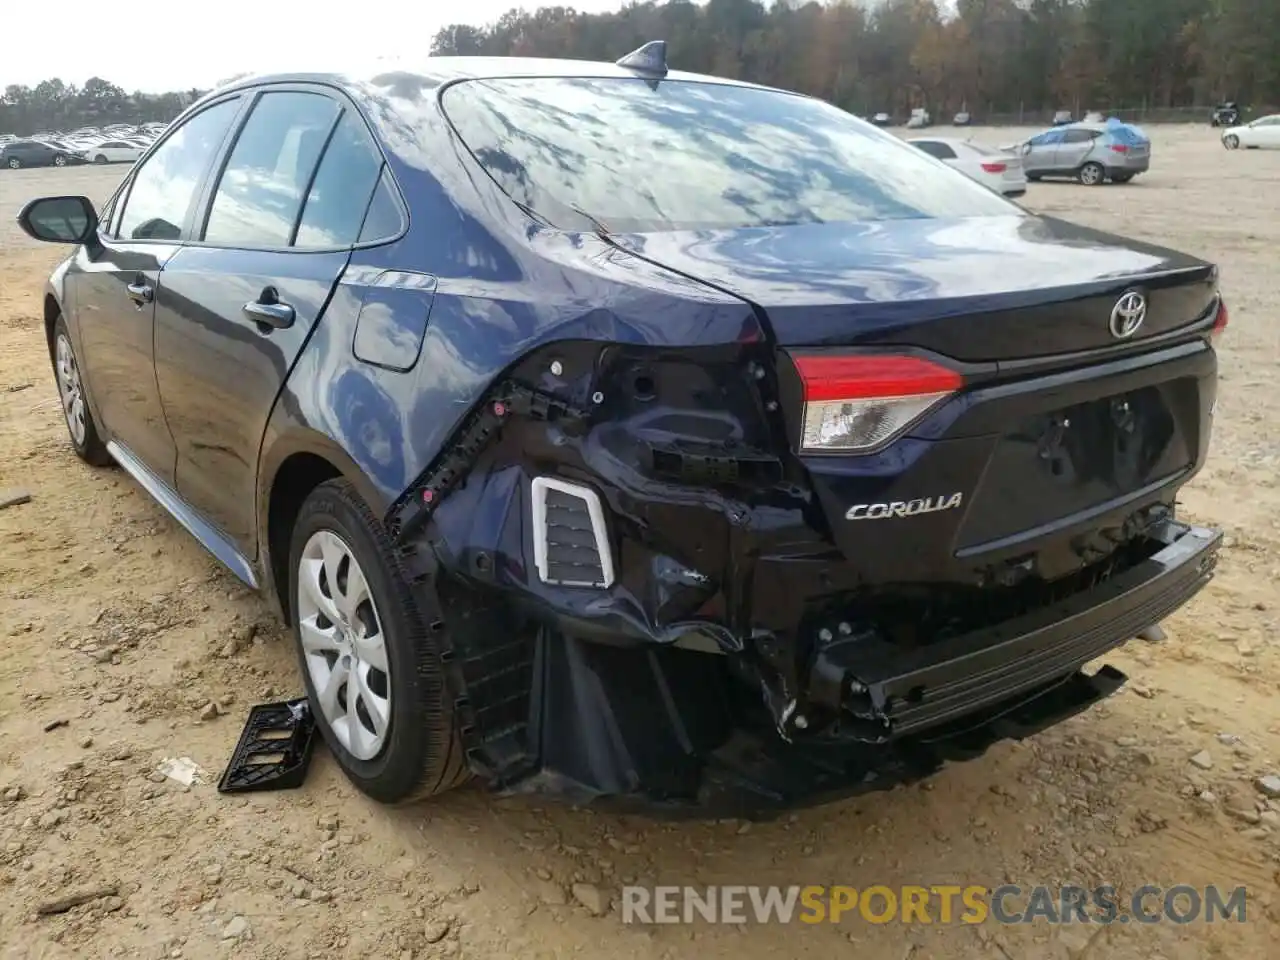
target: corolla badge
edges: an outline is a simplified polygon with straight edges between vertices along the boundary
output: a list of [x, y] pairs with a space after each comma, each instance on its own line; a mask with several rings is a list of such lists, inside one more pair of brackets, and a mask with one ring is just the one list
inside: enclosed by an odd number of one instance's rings
[[1134, 335], [1143, 324], [1147, 310], [1147, 299], [1140, 291], [1128, 291], [1121, 296], [1112, 309], [1109, 324], [1111, 334], [1118, 339], [1126, 339]]
[[852, 505], [846, 512], [846, 519], [853, 520], [900, 518], [959, 508], [964, 500], [961, 491], [948, 495], [903, 501]]

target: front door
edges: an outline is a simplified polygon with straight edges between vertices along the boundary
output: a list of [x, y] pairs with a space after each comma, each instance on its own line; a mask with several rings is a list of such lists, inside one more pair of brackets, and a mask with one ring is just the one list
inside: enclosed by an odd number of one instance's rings
[[250, 557], [255, 553], [257, 462], [265, 425], [284, 382], [324, 310], [349, 259], [383, 163], [362, 119], [346, 104], [313, 89], [284, 88], [259, 93], [218, 182], [210, 192], [200, 242], [183, 249], [165, 265], [156, 318], [156, 370], [165, 414], [177, 445], [176, 485], [180, 494]]
[[1050, 172], [1054, 170], [1054, 157], [1057, 147], [1063, 136], [1064, 130], [1050, 130], [1031, 138], [1027, 143], [1023, 157], [1024, 168], [1031, 174]]
[[83, 245], [66, 277], [67, 289], [76, 316], [79, 360], [92, 393], [92, 403], [108, 438], [124, 446], [160, 479], [173, 483], [175, 447], [164, 418], [153, 363], [153, 321], [162, 268], [178, 250], [208, 162], [216, 152], [238, 109], [237, 100], [224, 100], [185, 120], [137, 171], [112, 220], [100, 227], [98, 243]]

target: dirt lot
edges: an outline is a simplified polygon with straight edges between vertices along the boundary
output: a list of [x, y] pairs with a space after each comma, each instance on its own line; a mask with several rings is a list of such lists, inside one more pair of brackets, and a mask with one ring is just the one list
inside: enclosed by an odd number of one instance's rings
[[[27, 487], [33, 500], [0, 514], [0, 957], [617, 957], [718, 957], [1033, 958], [1273, 956], [1280, 902], [1280, 801], [1265, 802], [1252, 781], [1280, 771], [1280, 646], [1276, 634], [1280, 569], [1280, 420], [1277, 259], [1280, 242], [1280, 153], [1225, 153], [1207, 128], [1154, 128], [1155, 169], [1128, 187], [1033, 184], [1028, 206], [1192, 251], [1220, 262], [1233, 320], [1222, 350], [1223, 381], [1211, 463], [1185, 495], [1185, 515], [1226, 528], [1230, 537], [1219, 576], [1191, 607], [1171, 620], [1165, 644], [1135, 643], [1112, 659], [1133, 681], [1111, 702], [1024, 745], [1006, 744], [921, 786], [865, 797], [767, 824], [663, 824], [561, 808], [495, 803], [473, 788], [411, 810], [383, 810], [353, 792], [321, 750], [302, 791], [225, 799], [210, 784], [185, 788], [152, 774], [165, 757], [188, 756], [216, 777], [233, 748], [248, 704], [299, 691], [291, 646], [266, 611], [121, 472], [84, 467], [70, 452], [40, 330], [38, 294], [60, 250], [28, 243], [11, 224], [20, 203], [35, 194], [84, 192], [100, 201], [123, 172], [120, 168], [0, 172], [0, 487]], [[1143, 884], [1248, 886], [1248, 923], [1075, 928], [869, 924], [852, 914], [834, 926], [624, 926], [616, 907], [597, 916], [574, 895], [611, 897], [628, 880], [677, 884], [1114, 884], [1128, 892]], [[36, 918], [42, 903], [106, 884], [117, 893], [60, 915]], [[1012, 138], [1008, 130], [973, 132], [990, 143]], [[1205, 750], [1208, 769], [1189, 762]]]

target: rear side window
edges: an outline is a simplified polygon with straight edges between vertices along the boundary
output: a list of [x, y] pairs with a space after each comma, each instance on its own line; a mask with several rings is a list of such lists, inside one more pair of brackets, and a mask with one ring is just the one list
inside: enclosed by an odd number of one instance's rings
[[162, 143], [136, 171], [121, 217], [118, 235], [123, 239], [153, 239], [171, 241], [180, 240], [187, 215], [208, 165], [221, 145], [239, 108], [239, 99], [232, 99], [218, 103], [189, 118]]
[[955, 171], [941, 169], [921, 156], [916, 148], [821, 101], [780, 92], [704, 82], [668, 81], [653, 85], [640, 78], [509, 78], [458, 82], [446, 89], [441, 102], [459, 134], [481, 165], [512, 198], [557, 225], [586, 230], [593, 221], [611, 231], [731, 228], [829, 222], [1025, 214], [1018, 208]]
[[323, 156], [304, 206], [295, 245], [315, 248], [348, 246], [357, 242], [369, 203], [381, 172], [383, 161], [364, 124], [356, 114], [349, 111], [343, 115]]
[[948, 145], [943, 143], [932, 141], [917, 141], [914, 145], [924, 152], [938, 159], [946, 160], [956, 158], [956, 152]]
[[206, 242], [230, 245], [288, 247], [308, 185], [340, 109], [333, 99], [319, 94], [289, 91], [267, 92], [259, 98], [239, 135], [221, 177], [211, 205], [203, 238]]
[[358, 242], [367, 243], [391, 238], [399, 234], [403, 226], [401, 208], [396, 199], [395, 190], [389, 171], [384, 169], [375, 191], [358, 238]]
[[1069, 143], [1083, 143], [1091, 141], [1097, 137], [1097, 132], [1083, 129], [1073, 129], [1065, 132], [1062, 142]]

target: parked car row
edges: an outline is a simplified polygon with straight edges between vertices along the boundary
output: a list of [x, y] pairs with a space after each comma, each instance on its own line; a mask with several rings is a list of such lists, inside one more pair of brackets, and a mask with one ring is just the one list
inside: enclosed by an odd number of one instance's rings
[[[1052, 127], [1023, 141], [1002, 146], [997, 150], [963, 139], [942, 137], [912, 138], [908, 142], [998, 193], [1011, 198], [1026, 193], [1027, 182], [1049, 177], [1069, 177], [1091, 187], [1107, 182], [1124, 183], [1150, 168], [1151, 143], [1141, 129], [1113, 118], [1099, 122], [1089, 121]], [[1280, 117], [1276, 117], [1275, 133], [1280, 141]]]
[[101, 128], [84, 128], [68, 133], [38, 133], [28, 137], [0, 136], [0, 168], [18, 169], [23, 167], [64, 166], [85, 163], [133, 163], [140, 157], [167, 125], [162, 123], [148, 123], [140, 126], [121, 124]]

